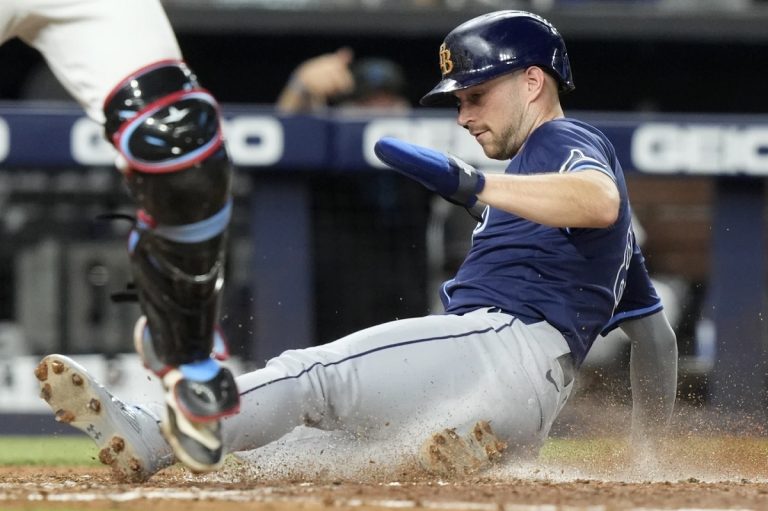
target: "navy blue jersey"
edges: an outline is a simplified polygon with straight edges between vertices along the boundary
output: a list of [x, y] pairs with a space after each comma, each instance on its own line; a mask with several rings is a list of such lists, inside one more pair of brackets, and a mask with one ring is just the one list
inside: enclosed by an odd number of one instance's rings
[[[547, 321], [563, 334], [578, 365], [582, 362], [597, 335], [609, 325], [627, 287], [627, 272], [634, 257], [636, 246], [631, 226], [631, 214], [623, 172], [612, 145], [602, 133], [590, 125], [574, 119], [560, 118], [543, 124], [533, 131], [520, 151], [510, 162], [506, 170], [507, 174], [533, 174], [547, 172], [576, 172], [592, 168], [609, 175], [616, 183], [620, 196], [619, 216], [615, 224], [607, 228], [555, 228], [539, 224], [498, 209], [487, 207], [473, 233], [472, 245], [466, 258], [454, 278], [443, 284], [441, 296], [447, 312], [460, 314], [483, 307], [497, 307], [529, 323]], [[633, 284], [632, 301], [648, 306], [659, 302], [648, 279], [648, 287]], [[638, 265], [639, 276], [646, 273], [644, 266]], [[635, 280], [642, 285], [642, 277]]]

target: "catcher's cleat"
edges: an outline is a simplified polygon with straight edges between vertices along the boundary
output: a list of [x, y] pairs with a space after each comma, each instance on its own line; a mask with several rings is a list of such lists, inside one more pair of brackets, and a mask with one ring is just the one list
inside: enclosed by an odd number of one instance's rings
[[68, 357], [61, 355], [49, 355], [40, 362], [35, 371], [41, 390], [40, 395], [54, 411], [56, 420], [74, 427], [86, 433], [95, 443], [99, 449], [98, 457], [102, 464], [109, 465], [118, 480], [132, 482], [143, 482], [160, 470], [174, 463], [173, 453], [163, 438], [157, 419], [143, 408], [126, 404], [111, 394], [101, 385], [81, 366]]
[[487, 421], [478, 421], [464, 437], [460, 436], [454, 428], [446, 429], [431, 436], [422, 446], [419, 452], [419, 464], [429, 473], [441, 476], [453, 477], [469, 475], [489, 467], [492, 463], [500, 459], [508, 445], [496, 437]]
[[223, 358], [225, 344], [217, 332], [212, 357], [198, 362], [172, 367], [165, 364], [155, 354], [146, 320], [143, 316], [137, 323], [134, 333], [135, 345], [147, 368], [156, 373], [161, 379], [165, 393], [167, 416], [161, 425], [162, 432], [179, 460], [194, 472], [207, 472], [221, 467], [225, 453], [222, 445], [220, 419], [238, 413], [240, 404], [239, 395], [233, 375], [228, 369], [220, 366], [216, 359]]

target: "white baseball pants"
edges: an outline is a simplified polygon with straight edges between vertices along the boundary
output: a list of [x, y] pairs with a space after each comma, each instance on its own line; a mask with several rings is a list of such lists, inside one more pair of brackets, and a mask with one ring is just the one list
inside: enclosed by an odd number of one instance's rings
[[241, 413], [223, 421], [225, 445], [230, 452], [254, 449], [279, 439], [301, 425], [327, 430], [342, 430], [357, 436], [375, 439], [407, 433], [416, 447], [432, 433], [447, 428], [468, 429], [479, 420], [489, 420], [497, 436], [508, 442], [511, 450], [537, 448], [545, 438], [573, 388], [573, 375], [568, 346], [560, 333], [546, 322], [528, 325], [508, 314], [482, 309], [463, 315], [437, 315], [391, 322], [360, 331], [329, 344], [302, 350], [289, 350], [269, 361], [264, 368], [240, 376], [237, 381], [242, 397]]

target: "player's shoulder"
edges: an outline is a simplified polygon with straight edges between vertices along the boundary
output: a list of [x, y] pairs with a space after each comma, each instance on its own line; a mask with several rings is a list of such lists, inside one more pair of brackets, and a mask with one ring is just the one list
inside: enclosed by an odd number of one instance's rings
[[543, 123], [533, 134], [534, 144], [539, 144], [550, 151], [556, 147], [578, 149], [590, 153], [601, 154], [608, 160], [612, 159], [615, 154], [614, 148], [611, 142], [600, 130], [588, 123], [574, 118], [562, 117]]
[[586, 141], [593, 141], [608, 142], [607, 138], [599, 129], [588, 123], [575, 118], [565, 117], [560, 117], [544, 123], [536, 130], [535, 134], [539, 136], [549, 137], [556, 136], [574, 139], [583, 139]]

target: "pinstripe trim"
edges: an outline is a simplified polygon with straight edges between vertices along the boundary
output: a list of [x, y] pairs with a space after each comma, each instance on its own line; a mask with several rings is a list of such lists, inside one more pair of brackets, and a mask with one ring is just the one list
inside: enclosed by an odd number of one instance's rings
[[455, 281], [455, 279], [451, 279], [445, 282], [444, 282], [442, 286], [441, 287], [441, 292], [446, 299], [449, 304], [451, 300], [451, 297], [449, 293], [449, 288]]
[[638, 309], [627, 311], [614, 315], [601, 332], [601, 336], [609, 332], [618, 326], [622, 321], [641, 318], [663, 309], [663, 305], [660, 301], [653, 305], [640, 309]]
[[272, 384], [287, 380], [297, 379], [318, 367], [324, 368], [334, 366], [381, 351], [416, 344], [444, 340], [454, 339], [476, 334], [482, 334], [492, 331], [499, 332], [510, 327], [518, 320], [514, 316], [511, 321], [497, 328], [489, 327], [485, 329], [441, 336], [410, 340], [378, 347], [356, 354], [341, 359], [337, 361], [324, 363], [318, 361], [295, 375], [281, 377], [261, 384], [246, 390], [240, 392], [240, 396], [244, 396], [252, 392]]
[[605, 174], [615, 181], [616, 177], [607, 164], [594, 158], [586, 156], [580, 149], [571, 149], [570, 155], [566, 161], [559, 169], [559, 173], [574, 172], [586, 170], [597, 170]]

